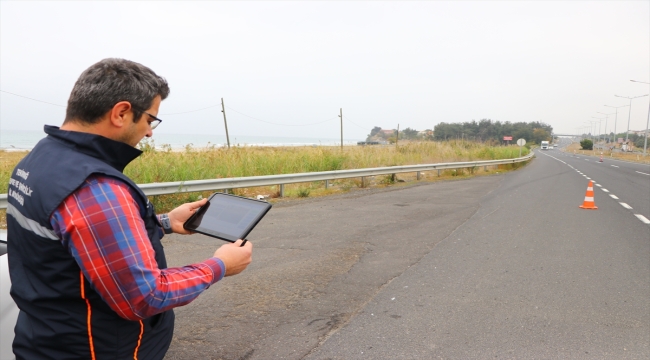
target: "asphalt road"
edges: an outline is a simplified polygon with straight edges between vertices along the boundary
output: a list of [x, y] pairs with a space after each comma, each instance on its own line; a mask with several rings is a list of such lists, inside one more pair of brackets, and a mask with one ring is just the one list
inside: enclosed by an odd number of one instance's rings
[[[167, 359], [392, 359], [576, 358], [647, 359], [650, 353], [650, 227], [634, 215], [643, 211], [645, 184], [628, 178], [632, 173], [606, 175], [605, 166], [581, 159], [567, 159], [558, 151], [548, 151], [517, 172], [458, 181], [427, 183], [381, 190], [365, 190], [342, 196], [291, 202], [275, 206], [251, 236], [255, 248], [253, 264], [243, 273], [218, 283], [190, 305], [177, 309], [177, 328]], [[197, 235], [188, 237], [170, 237], [164, 241], [171, 265], [182, 265], [210, 256], [219, 242]], [[618, 192], [633, 209], [625, 208], [598, 187], [595, 194], [598, 210], [580, 210], [588, 182], [575, 168]]]
[[564, 163], [571, 168], [591, 179], [597, 184], [595, 187], [597, 195], [608, 196], [614, 195], [618, 201], [630, 205], [633, 214], [643, 215], [645, 219], [650, 219], [650, 165], [621, 161], [604, 156], [601, 163], [600, 157], [578, 155], [569, 153], [555, 151], [547, 151], [539, 154], [550, 157]]

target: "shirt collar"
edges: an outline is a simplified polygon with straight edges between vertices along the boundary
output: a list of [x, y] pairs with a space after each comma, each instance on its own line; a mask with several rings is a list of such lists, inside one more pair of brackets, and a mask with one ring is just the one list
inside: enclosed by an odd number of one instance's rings
[[49, 136], [74, 148], [81, 153], [100, 159], [121, 172], [129, 163], [142, 154], [142, 151], [124, 143], [107, 138], [102, 136], [89, 133], [63, 130], [55, 126], [45, 125], [44, 130]]

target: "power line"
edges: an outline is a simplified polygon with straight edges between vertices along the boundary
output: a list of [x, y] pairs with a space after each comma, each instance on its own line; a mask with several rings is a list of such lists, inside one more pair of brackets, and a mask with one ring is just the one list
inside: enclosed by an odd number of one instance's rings
[[[239, 114], [252, 119], [262, 122], [274, 125], [283, 126], [308, 126], [320, 124], [331, 121], [336, 119], [338, 117], [333, 117], [329, 119], [322, 121], [313, 123], [305, 124], [284, 124], [271, 122], [250, 116], [234, 109], [230, 107], [227, 107], [231, 110]], [[66, 107], [66, 106], [58, 104], [51, 103], [46, 101], [40, 100], [25, 96], [2, 90], [0, 90], [1, 92], [9, 94], [34, 101], [43, 103], [59, 107]], [[184, 114], [196, 112], [220, 106], [220, 104], [210, 105], [210, 106], [193, 110], [185, 111], [181, 112], [160, 114], [162, 116], [167, 116]], [[364, 128], [350, 121], [353, 124], [363, 129]]]
[[327, 122], [336, 119], [336, 117], [331, 118], [326, 120], [314, 123], [304, 124], [284, 124], [271, 122], [263, 120], [247, 115], [236, 110], [228, 106], [225, 107], [227, 107], [231, 110], [244, 116], [258, 121], [270, 124], [282, 126], [306, 126], [315, 125]]
[[345, 120], [360, 128], [364, 130], [367, 130], [367, 128], [361, 126], [355, 123], [350, 120], [349, 119], [349, 115], [346, 115], [345, 119], [343, 120]]
[[175, 115], [191, 113], [200, 111], [220, 106], [219, 104], [215, 104], [217, 105], [212, 105], [207, 107], [194, 110], [187, 111], [174, 113], [171, 113], [159, 114], [163, 116]]
[[51, 105], [65, 108], [66, 106], [61, 105], [48, 102], [36, 99], [31, 98], [26, 96], [21, 95], [6, 91], [2, 90], [0, 90], [0, 92], [1, 92], [13, 95], [19, 97], [27, 99], [34, 101], [43, 103]]
[[[2, 90], [0, 90], [0, 92], [6, 93], [9, 94], [34, 101], [60, 107], [66, 107], [66, 106], [58, 104], [51, 103], [46, 101], [40, 100], [25, 96]], [[195, 112], [215, 107], [220, 106], [218, 105], [212, 105], [207, 107], [194, 110], [187, 111], [174, 113], [170, 113], [160, 114], [164, 116], [183, 114]]]

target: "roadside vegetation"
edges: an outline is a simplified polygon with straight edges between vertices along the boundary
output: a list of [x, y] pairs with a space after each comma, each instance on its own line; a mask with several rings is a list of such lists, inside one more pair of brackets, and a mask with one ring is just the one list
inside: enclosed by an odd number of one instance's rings
[[376, 125], [367, 136], [366, 141], [392, 144], [404, 140], [427, 140], [446, 141], [453, 140], [476, 141], [495, 145], [506, 144], [503, 137], [512, 137], [514, 143], [521, 138], [525, 139], [529, 144], [539, 144], [545, 140], [550, 140], [553, 129], [550, 125], [540, 122], [509, 122], [493, 121], [489, 119], [481, 119], [483, 120], [460, 123], [449, 123], [441, 122], [432, 129], [419, 131], [408, 127], [402, 130], [392, 129], [383, 129]]
[[[566, 147], [565, 151], [571, 153], [593, 156], [598, 156], [602, 155], [606, 156], [610, 158], [635, 162], [646, 164], [650, 164], [650, 155], [643, 156], [642, 151], [630, 152], [612, 151], [608, 149], [592, 149], [586, 150], [581, 147], [580, 143], [575, 142]], [[599, 144], [603, 145], [604, 141]]]
[[[145, 141], [139, 145], [144, 153], [125, 168], [125, 174], [140, 184], [149, 183], [296, 173], [419, 164], [512, 158], [519, 157], [519, 146], [491, 146], [481, 143], [464, 141], [424, 142], [400, 142], [399, 146], [347, 146], [342, 149], [338, 147], [236, 147], [229, 149], [214, 147], [199, 149], [188, 146], [182, 150], [173, 150], [168, 146], [156, 147], [154, 141]], [[391, 176], [380, 176], [364, 179], [344, 179], [331, 181], [327, 190], [322, 182], [285, 185], [285, 198], [308, 197], [320, 196], [349, 191], [354, 188], [384, 186], [410, 181], [417, 177], [414, 173]], [[517, 164], [476, 169], [454, 170], [437, 171], [421, 174], [422, 179], [431, 181], [439, 179], [465, 177], [508, 170], [521, 166]], [[197, 200], [210, 194], [210, 192], [154, 196], [150, 198], [158, 212], [165, 212], [184, 202]], [[0, 151], [0, 193], [7, 193], [9, 179], [12, 169], [28, 152], [10, 152]], [[233, 189], [229, 192], [242, 196], [274, 198], [279, 197], [279, 186]], [[0, 213], [0, 227], [6, 227], [3, 209]], [[524, 147], [522, 155], [529, 154], [529, 149]]]

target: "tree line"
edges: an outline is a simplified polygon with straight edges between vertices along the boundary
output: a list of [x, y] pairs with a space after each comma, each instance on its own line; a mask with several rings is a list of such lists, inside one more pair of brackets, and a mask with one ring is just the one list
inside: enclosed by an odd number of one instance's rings
[[[418, 131], [410, 128], [405, 129], [399, 133], [399, 139], [410, 139], [433, 140], [439, 141], [459, 139], [495, 143], [503, 143], [504, 136], [512, 136], [512, 143], [515, 143], [517, 139], [524, 138], [527, 142], [539, 144], [542, 141], [550, 141], [552, 136], [553, 128], [548, 124], [541, 122], [517, 122], [513, 123], [509, 122], [493, 121], [489, 119], [481, 119], [483, 120], [458, 123], [448, 123], [442, 122], [435, 126], [433, 130]], [[384, 130], [376, 126], [371, 131], [367, 138], [367, 141], [379, 139], [390, 140], [396, 139], [397, 132], [395, 129], [391, 130]]]
[[434, 140], [446, 140], [460, 138], [469, 139], [482, 142], [503, 142], [504, 136], [512, 136], [514, 143], [518, 139], [522, 138], [529, 142], [538, 144], [542, 141], [550, 141], [553, 130], [552, 126], [539, 121], [531, 122], [517, 122], [513, 123], [509, 122], [493, 121], [489, 119], [483, 119], [478, 122], [474, 121], [461, 123], [440, 123], [434, 127]]

